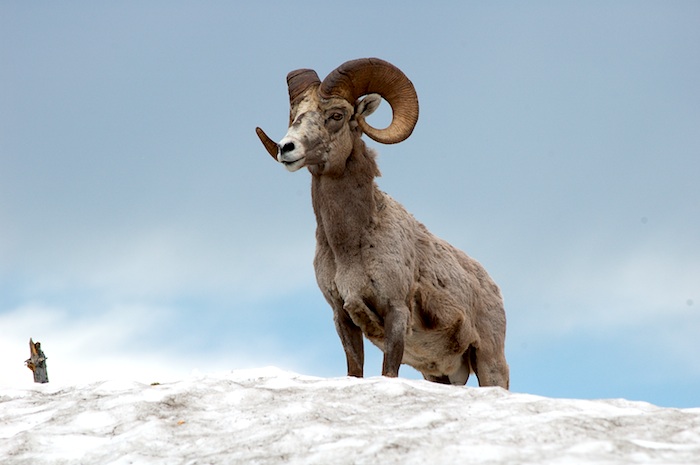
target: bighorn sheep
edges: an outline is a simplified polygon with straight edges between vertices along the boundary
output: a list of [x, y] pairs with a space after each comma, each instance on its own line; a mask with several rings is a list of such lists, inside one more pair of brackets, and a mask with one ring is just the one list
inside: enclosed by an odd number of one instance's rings
[[[291, 109], [288, 132], [278, 144], [257, 127], [256, 132], [269, 154], [292, 172], [306, 166], [312, 175], [312, 202], [317, 222], [314, 266], [319, 287], [333, 310], [335, 324], [346, 355], [348, 376], [362, 377], [364, 362], [363, 334], [384, 352], [382, 371], [383, 376], [396, 377], [402, 362], [414, 367], [429, 381], [465, 385], [471, 372], [475, 373], [481, 386], [509, 387], [509, 370], [504, 354], [506, 318], [499, 289], [479, 263], [446, 242], [434, 236], [396, 201], [377, 187], [374, 178], [379, 175], [375, 152], [367, 147], [361, 137], [364, 133], [377, 142], [388, 144], [398, 143], [409, 137], [418, 119], [418, 100], [413, 84], [398, 68], [383, 60], [370, 58], [347, 61], [321, 81], [313, 70], [303, 69], [290, 72], [287, 77]], [[390, 104], [393, 113], [391, 125], [384, 129], [375, 129], [364, 120], [377, 109], [382, 97]]]

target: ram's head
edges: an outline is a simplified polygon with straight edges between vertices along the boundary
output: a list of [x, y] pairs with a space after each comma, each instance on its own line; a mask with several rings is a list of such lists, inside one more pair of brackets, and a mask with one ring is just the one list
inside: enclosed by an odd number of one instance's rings
[[[398, 143], [410, 136], [418, 118], [418, 100], [413, 84], [400, 70], [388, 62], [375, 58], [365, 58], [346, 62], [337, 68], [321, 81], [314, 70], [302, 69], [290, 72], [287, 77], [290, 102], [290, 119], [287, 133], [278, 144], [268, 137], [261, 128], [255, 129], [264, 146], [274, 159], [284, 164], [289, 171], [295, 171], [305, 166], [314, 174], [328, 173], [341, 168], [352, 151], [355, 140], [364, 133], [377, 142], [388, 144]], [[392, 122], [386, 129], [377, 129], [369, 125], [365, 120], [379, 105], [382, 97], [388, 101], [392, 109]]]

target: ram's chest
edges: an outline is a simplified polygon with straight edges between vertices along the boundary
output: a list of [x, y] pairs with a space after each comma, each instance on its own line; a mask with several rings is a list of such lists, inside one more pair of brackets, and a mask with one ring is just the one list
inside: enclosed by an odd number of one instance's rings
[[391, 297], [397, 297], [397, 292], [408, 292], [410, 282], [414, 280], [417, 259], [414, 240], [410, 226], [396, 221], [377, 221], [366, 227], [356, 231], [342, 245], [334, 242], [323, 230], [317, 232], [317, 246], [315, 264], [317, 276], [327, 284], [332, 280], [338, 287], [347, 289], [367, 286], [372, 283], [368, 290], [374, 289], [378, 292], [390, 291]]

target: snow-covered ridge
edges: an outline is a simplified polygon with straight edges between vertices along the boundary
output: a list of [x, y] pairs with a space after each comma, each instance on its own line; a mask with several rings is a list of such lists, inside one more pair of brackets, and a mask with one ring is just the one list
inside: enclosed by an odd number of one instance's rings
[[663, 464], [700, 463], [700, 409], [673, 409], [623, 400], [585, 400], [555, 399], [508, 392], [499, 388], [451, 387], [416, 380], [377, 378], [316, 378], [268, 368], [192, 377], [178, 382], [156, 385], [116, 381], [71, 386], [37, 385], [23, 390], [0, 390], [0, 463], [5, 464], [206, 464], [210, 463], [299, 464], [383, 464], [504, 463], [570, 464], [654, 463]]

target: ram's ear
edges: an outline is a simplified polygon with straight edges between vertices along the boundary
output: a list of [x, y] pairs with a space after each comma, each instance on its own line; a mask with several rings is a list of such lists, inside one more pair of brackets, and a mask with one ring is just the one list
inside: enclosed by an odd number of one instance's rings
[[365, 118], [374, 113], [379, 106], [381, 102], [382, 98], [379, 94], [375, 93], [371, 93], [362, 98], [358, 100], [356, 104], [355, 113], [356, 117]]

